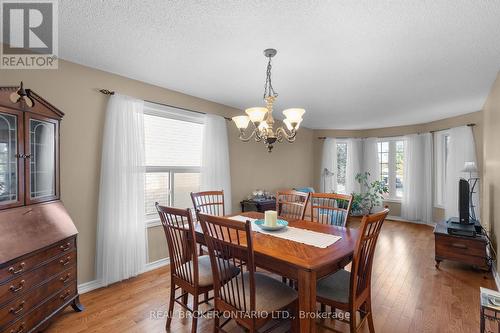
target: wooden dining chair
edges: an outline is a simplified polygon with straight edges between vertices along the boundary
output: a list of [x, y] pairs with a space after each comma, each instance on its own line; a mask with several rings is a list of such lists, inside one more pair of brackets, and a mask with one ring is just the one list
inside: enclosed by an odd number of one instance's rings
[[345, 227], [346, 225], [352, 202], [352, 196], [343, 194], [331, 193], [310, 193], [310, 217], [311, 221], [320, 223]]
[[194, 208], [196, 212], [200, 212], [206, 214], [218, 216], [225, 216], [224, 201], [224, 193], [221, 189], [221, 191], [209, 191], [195, 192], [191, 192], [191, 196]]
[[[201, 224], [208, 247], [214, 276], [214, 309], [220, 313], [227, 313], [231, 316], [221, 324], [219, 317], [215, 316], [214, 327], [214, 332], [225, 332], [223, 328], [232, 318], [248, 332], [256, 332], [271, 320], [275, 319], [271, 314], [277, 314], [286, 309], [291, 309], [296, 315], [298, 310], [297, 297], [297, 291], [264, 273], [256, 272], [252, 239], [251, 221], [242, 222], [200, 213], [198, 217]], [[241, 265], [239, 274], [230, 280], [224, 281], [223, 277], [227, 275], [228, 261], [235, 266]], [[298, 319], [292, 322], [292, 329], [296, 331]], [[272, 329], [283, 323], [282, 319], [272, 326]]]
[[[208, 292], [213, 289], [213, 277], [209, 255], [199, 256], [196, 249], [195, 234], [194, 226], [190, 209], [180, 209], [161, 206], [156, 201], [155, 205], [160, 217], [166, 237], [170, 258], [170, 296], [166, 329], [170, 328], [175, 302], [192, 313], [193, 315], [191, 332], [196, 332], [197, 326], [198, 305], [208, 301]], [[228, 267], [228, 277], [236, 275], [239, 271], [237, 267], [230, 265]], [[187, 300], [189, 294], [193, 296], [193, 303], [192, 309], [188, 307]], [[205, 293], [205, 299], [201, 302], [198, 297]], [[175, 298], [176, 292], [181, 289], [180, 295]]]
[[293, 190], [287, 191], [278, 191], [276, 195], [276, 210], [279, 216], [284, 218], [293, 220], [300, 219], [304, 219], [305, 212], [309, 197], [309, 193], [306, 193]]
[[[355, 248], [350, 272], [346, 270], [342, 269], [333, 274], [318, 281], [317, 286], [317, 302], [328, 305], [334, 309], [338, 309], [349, 314], [349, 318], [350, 332], [357, 332], [358, 328], [362, 326], [367, 319], [370, 333], [374, 333], [373, 315], [371, 305], [371, 278], [373, 259], [377, 240], [383, 223], [389, 212], [388, 208], [383, 211], [375, 214], [364, 216], [359, 229], [360, 233]], [[359, 310], [362, 321], [357, 326], [357, 319], [356, 315]]]

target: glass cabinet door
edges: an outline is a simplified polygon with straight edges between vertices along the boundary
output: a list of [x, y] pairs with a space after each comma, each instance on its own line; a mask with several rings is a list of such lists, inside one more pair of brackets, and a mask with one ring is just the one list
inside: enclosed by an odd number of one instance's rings
[[22, 176], [20, 173], [18, 154], [19, 144], [19, 131], [18, 127], [19, 121], [19, 115], [15, 113], [0, 112], [0, 207], [10, 207], [20, 205], [22, 200], [22, 193], [20, 193], [20, 179]]
[[30, 118], [27, 124], [29, 131], [29, 152], [27, 159], [29, 166], [29, 202], [37, 202], [54, 199], [57, 195], [56, 190], [56, 174], [57, 170], [56, 159], [57, 148], [56, 143], [57, 135], [57, 123], [49, 120]]

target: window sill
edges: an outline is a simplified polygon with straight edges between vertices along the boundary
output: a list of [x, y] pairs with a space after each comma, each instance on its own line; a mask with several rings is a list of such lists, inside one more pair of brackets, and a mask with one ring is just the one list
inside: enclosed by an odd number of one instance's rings
[[383, 199], [383, 202], [396, 203], [401, 203], [402, 201], [402, 199], [398, 198], [386, 198], [388, 199]]
[[154, 219], [146, 220], [145, 223], [145, 228], [147, 229], [155, 227], [160, 226], [162, 225], [160, 219], [158, 218], [159, 219]]

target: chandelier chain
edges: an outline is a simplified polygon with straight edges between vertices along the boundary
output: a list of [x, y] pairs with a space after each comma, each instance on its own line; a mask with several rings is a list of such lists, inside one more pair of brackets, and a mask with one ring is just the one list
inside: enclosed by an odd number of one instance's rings
[[269, 57], [266, 73], [266, 78], [264, 94], [263, 98], [265, 99], [265, 98], [270, 96], [277, 97], [278, 95], [278, 93], [276, 93], [272, 85], [271, 72], [272, 68], [271, 61], [271, 57]]

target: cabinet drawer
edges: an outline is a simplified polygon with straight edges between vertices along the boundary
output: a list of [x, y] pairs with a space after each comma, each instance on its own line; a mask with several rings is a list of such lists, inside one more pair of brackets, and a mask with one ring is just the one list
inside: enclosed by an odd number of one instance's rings
[[76, 246], [74, 237], [62, 241], [55, 244], [45, 250], [27, 257], [14, 263], [7, 265], [0, 269], [0, 284], [1, 284], [10, 279], [20, 275], [34, 268], [59, 255], [63, 253], [72, 251]]
[[436, 253], [441, 253], [471, 256], [486, 257], [486, 245], [483, 241], [479, 241], [474, 239], [468, 239], [438, 235], [436, 235], [435, 238]]
[[75, 296], [77, 292], [76, 281], [70, 286], [63, 289], [47, 301], [23, 316], [13, 324], [12, 324], [2, 331], [8, 333], [25, 333], [30, 331], [37, 326], [40, 322], [60, 308]]
[[66, 288], [72, 284], [70, 283], [75, 283], [76, 277], [76, 266], [75, 266], [61, 273], [53, 278], [43, 285], [30, 291], [18, 298], [13, 300], [0, 308], [0, 328], [5, 326], [26, 313], [50, 296], [62, 288]]
[[74, 266], [76, 262], [76, 251], [72, 251], [67, 253], [32, 271], [26, 273], [0, 286], [0, 306], [5, 303], [24, 294], [35, 286], [43, 282], [52, 276], [59, 274], [62, 271]]

